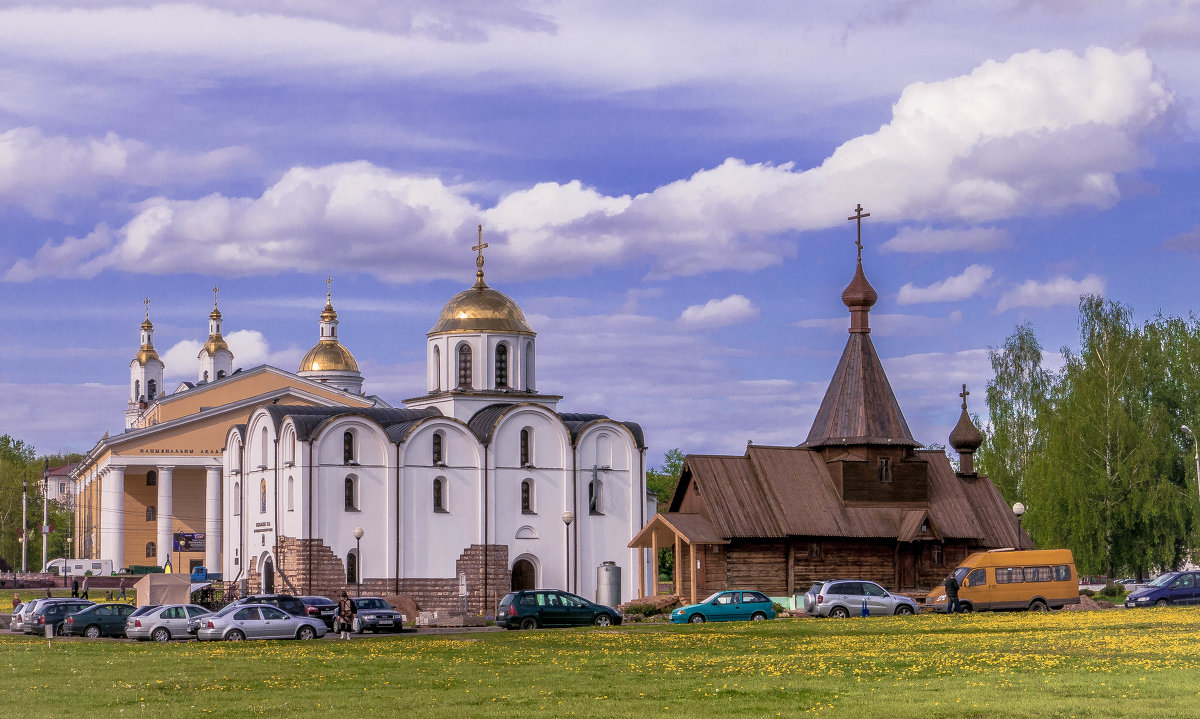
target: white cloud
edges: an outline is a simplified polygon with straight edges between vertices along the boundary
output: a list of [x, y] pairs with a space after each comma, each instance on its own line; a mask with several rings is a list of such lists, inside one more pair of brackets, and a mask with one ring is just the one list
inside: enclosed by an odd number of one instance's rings
[[[234, 368], [250, 368], [267, 363], [293, 372], [298, 366], [304, 351], [291, 347], [278, 351], [273, 351], [263, 333], [257, 330], [237, 330], [223, 335], [234, 357]], [[199, 371], [198, 357], [204, 341], [194, 340], [181, 340], [160, 354], [164, 367], [164, 380], [172, 391], [179, 381], [196, 381]]]
[[[0, 383], [0, 396], [4, 396], [5, 427], [11, 427], [16, 438], [31, 443], [38, 453], [60, 453], [84, 451], [91, 448], [104, 432], [104, 428], [115, 434], [121, 431], [124, 419], [121, 413], [127, 403], [128, 385], [44, 383], [28, 384]], [[63, 411], [47, 411], [47, 407], [57, 407]]]
[[192, 182], [224, 174], [234, 167], [249, 161], [250, 153], [243, 148], [230, 147], [199, 154], [182, 153], [153, 149], [138, 141], [120, 137], [111, 131], [102, 137], [77, 138], [62, 136], [48, 136], [36, 127], [21, 127], [0, 133], [0, 202], [24, 207], [38, 216], [49, 217], [63, 198], [98, 195], [115, 184], [143, 187], [167, 184]]
[[958, 301], [971, 297], [980, 290], [993, 273], [993, 268], [980, 265], [970, 265], [961, 274], [953, 276], [924, 288], [917, 287], [911, 283], [907, 283], [900, 288], [897, 302], [902, 305], [935, 302]]
[[712, 328], [744, 323], [758, 318], [761, 310], [750, 300], [741, 294], [734, 294], [722, 299], [713, 299], [702, 305], [693, 305], [686, 308], [678, 319], [682, 324], [695, 327], [707, 327]]
[[893, 252], [933, 253], [956, 251], [988, 251], [1008, 248], [1011, 244], [1007, 231], [999, 228], [985, 227], [977, 227], [954, 229], [938, 229], [926, 227], [901, 227], [894, 236], [883, 244], [881, 250]]
[[1163, 243], [1163, 248], [1165, 249], [1183, 252], [1192, 252], [1200, 249], [1200, 224], [1188, 231], [1174, 235], [1166, 239]]
[[1061, 275], [1046, 282], [1040, 282], [1030, 279], [1002, 295], [995, 311], [1000, 312], [1019, 307], [1046, 307], [1065, 304], [1072, 305], [1078, 303], [1080, 296], [1086, 294], [1103, 294], [1106, 285], [1105, 280], [1096, 274], [1091, 274], [1079, 280], [1074, 280]]
[[[110, 236], [102, 232], [45, 245], [34, 258], [18, 260], [5, 275], [11, 281], [49, 275], [90, 277], [106, 269], [161, 273], [189, 270], [230, 276], [369, 267], [382, 279], [419, 282], [447, 276], [452, 250], [473, 239], [476, 222], [487, 224], [491, 266], [533, 277], [580, 274], [597, 268], [649, 264], [651, 276], [693, 275], [718, 270], [754, 271], [795, 255], [798, 247], [788, 233], [840, 225], [854, 198], [872, 197], [871, 214], [889, 223], [930, 217], [989, 219], [1057, 209], [1074, 204], [1105, 206], [1117, 200], [1116, 174], [1136, 167], [1135, 139], [1173, 102], [1170, 94], [1156, 78], [1146, 53], [1091, 49], [1082, 57], [1063, 51], [1021, 53], [1002, 63], [988, 61], [968, 75], [936, 83], [916, 83], [903, 90], [887, 126], [843, 144], [819, 167], [798, 172], [792, 164], [749, 164], [736, 158], [634, 197], [605, 195], [578, 182], [543, 183], [505, 195], [490, 210], [477, 207], [463, 188], [436, 178], [406, 175], [363, 162], [292, 169], [258, 198], [213, 195], [197, 200], [148, 199], [137, 216]], [[88, 256], [84, 250], [106, 240], [113, 244]]]

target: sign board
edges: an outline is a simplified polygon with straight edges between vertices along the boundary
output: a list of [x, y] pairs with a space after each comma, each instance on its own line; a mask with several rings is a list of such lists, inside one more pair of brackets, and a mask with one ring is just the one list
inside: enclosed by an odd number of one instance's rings
[[467, 581], [465, 572], [460, 572], [458, 576], [459, 582], [459, 597], [467, 597]]
[[173, 538], [173, 551], [178, 552], [201, 552], [205, 551], [206, 547], [205, 533], [198, 533], [176, 532]]

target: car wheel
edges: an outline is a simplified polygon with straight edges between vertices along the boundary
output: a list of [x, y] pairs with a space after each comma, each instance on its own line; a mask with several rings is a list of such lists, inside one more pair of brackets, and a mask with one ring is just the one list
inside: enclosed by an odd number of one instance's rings
[[612, 618], [607, 614], [601, 614], [596, 616], [594, 620], [594, 625], [600, 627], [610, 627], [613, 623]]
[[973, 612], [973, 606], [969, 603], [962, 603], [960, 607], [959, 612], [968, 614]]
[[829, 616], [832, 618], [844, 619], [849, 617], [849, 613], [847, 609], [843, 607], [839, 606], [830, 610]]
[[1165, 607], [1169, 606], [1169, 601], [1166, 599], [1159, 599], [1156, 603], [1156, 607]]
[[693, 623], [698, 624], [706, 622], [706, 617], [701, 614], [697, 613], [689, 616], [689, 623]]
[[94, 625], [91, 625], [86, 628], [84, 632], [84, 636], [91, 639], [95, 639], [101, 637], [101, 631], [99, 627]]
[[536, 618], [532, 617], [526, 617], [521, 620], [520, 624], [520, 628], [524, 630], [530, 630], [538, 628], [538, 622]]
[[1045, 603], [1040, 600], [1036, 600], [1031, 603], [1029, 607], [1029, 611], [1034, 612], [1043, 613], [1048, 611], [1048, 607]]
[[763, 621], [767, 618], [764, 612], [754, 612], [751, 617], [751, 621]]
[[168, 642], [171, 638], [170, 631], [164, 627], [156, 628], [151, 635], [152, 639], [157, 642]]
[[226, 636], [227, 641], [241, 641], [245, 639], [245, 635], [239, 630], [231, 630]]
[[297, 633], [297, 638], [301, 640], [309, 640], [314, 639], [316, 634], [314, 629], [310, 626], [302, 626]]
[[901, 604], [896, 608], [895, 613], [897, 615], [910, 615], [914, 613], [912, 607], [906, 604]]

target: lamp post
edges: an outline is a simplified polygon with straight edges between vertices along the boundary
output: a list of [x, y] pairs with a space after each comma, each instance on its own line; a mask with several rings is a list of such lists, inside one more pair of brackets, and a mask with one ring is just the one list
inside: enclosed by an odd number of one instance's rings
[[73, 537], [67, 536], [65, 538], [66, 548], [66, 555], [64, 558], [62, 576], [63, 574], [64, 588], [68, 586], [67, 578], [68, 572], [68, 563], [72, 557], [71, 547], [73, 542]]
[[364, 530], [360, 527], [356, 527], [352, 533], [356, 541], [356, 590], [356, 596], [361, 596], [362, 579], [363, 571], [363, 564], [361, 552], [361, 539], [364, 534]]
[[1182, 425], [1181, 429], [1192, 437], [1195, 454], [1195, 458], [1197, 470], [1197, 480], [1198, 488], [1200, 488], [1200, 444], [1190, 428], [1186, 425]]
[[27, 474], [23, 472], [22, 486], [23, 490], [22, 499], [22, 523], [21, 540], [22, 548], [21, 569], [22, 573], [27, 572]]
[[1012, 505], [1012, 511], [1016, 516], [1018, 525], [1017, 530], [1018, 549], [1022, 549], [1023, 541], [1021, 534], [1021, 523], [1022, 517], [1026, 510], [1025, 504], [1017, 502]]
[[44, 465], [42, 490], [43, 500], [43, 519], [41, 532], [42, 534], [42, 571], [46, 571], [46, 567], [48, 559], [48, 540], [49, 536], [48, 505], [49, 463], [49, 458], [46, 456]]
[[564, 566], [565, 570], [565, 590], [570, 592], [570, 552], [569, 547], [570, 541], [570, 527], [575, 519], [575, 515], [571, 510], [567, 510], [561, 515], [565, 526], [565, 543], [564, 547], [565, 555], [565, 562]]

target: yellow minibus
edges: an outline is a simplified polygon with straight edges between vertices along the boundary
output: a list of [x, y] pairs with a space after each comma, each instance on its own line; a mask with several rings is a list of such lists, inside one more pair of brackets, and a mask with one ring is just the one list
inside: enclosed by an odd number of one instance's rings
[[[1077, 575], [1071, 551], [1066, 549], [1029, 550], [998, 549], [970, 554], [953, 573], [959, 584], [959, 600], [964, 612], [979, 611], [1016, 610], [1045, 611], [1079, 603], [1080, 599]], [[945, 612], [947, 603], [945, 587], [941, 585], [931, 590], [925, 600], [925, 609]]]

